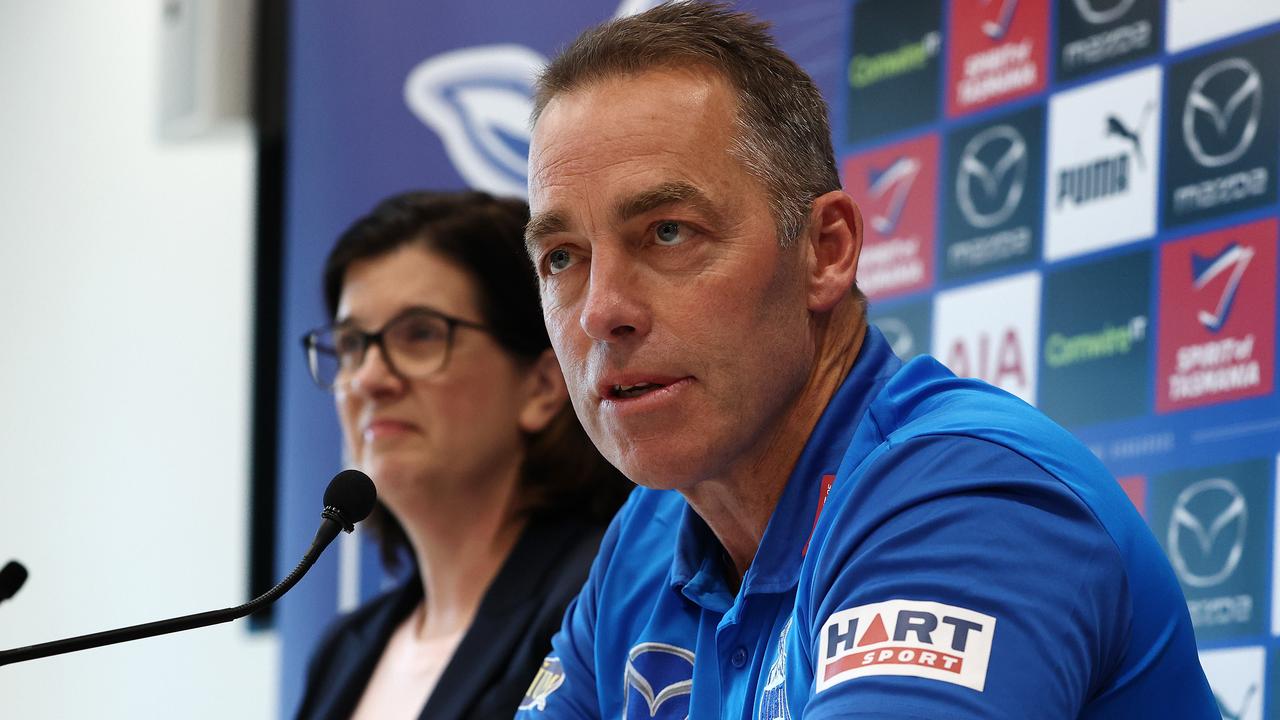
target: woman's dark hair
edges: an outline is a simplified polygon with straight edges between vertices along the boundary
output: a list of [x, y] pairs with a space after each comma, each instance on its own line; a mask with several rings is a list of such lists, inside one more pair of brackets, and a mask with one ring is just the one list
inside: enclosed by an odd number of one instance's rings
[[[481, 318], [501, 346], [519, 361], [533, 363], [550, 345], [540, 307], [536, 276], [524, 244], [524, 227], [530, 217], [527, 203], [517, 199], [496, 198], [486, 193], [417, 191], [389, 197], [356, 221], [340, 236], [326, 261], [323, 278], [325, 299], [330, 318], [335, 318], [347, 270], [357, 261], [375, 258], [411, 244], [419, 244], [467, 272], [478, 291]], [[541, 432], [529, 434], [520, 478], [523, 509], [528, 514], [566, 514], [575, 518], [608, 519], [625, 498], [632, 485], [597, 452], [568, 403]], [[383, 561], [389, 568], [397, 565], [402, 550], [408, 545], [403, 528], [381, 502], [367, 521], [379, 542]]]

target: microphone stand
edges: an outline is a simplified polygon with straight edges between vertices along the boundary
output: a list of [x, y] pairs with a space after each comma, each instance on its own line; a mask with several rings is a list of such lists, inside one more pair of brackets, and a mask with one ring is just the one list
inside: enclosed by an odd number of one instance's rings
[[255, 599], [238, 606], [136, 625], [13, 649], [0, 652], [0, 666], [61, 654], [182, 631], [227, 622], [246, 616], [260, 608], [273, 602], [294, 586], [306, 573], [341, 530], [350, 531], [351, 525], [336, 508], [326, 507], [322, 514], [323, 520], [310, 548], [293, 571], [275, 586]]

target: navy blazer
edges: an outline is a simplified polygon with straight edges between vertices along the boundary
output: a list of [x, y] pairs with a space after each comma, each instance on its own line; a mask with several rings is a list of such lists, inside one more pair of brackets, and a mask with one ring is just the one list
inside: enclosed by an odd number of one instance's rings
[[[511, 718], [551, 646], [550, 637], [559, 629], [565, 609], [583, 586], [605, 528], [563, 518], [531, 520], [486, 592], [475, 616], [418, 717], [424, 720], [490, 720]], [[297, 720], [346, 720], [352, 714], [394, 629], [412, 612], [422, 597], [421, 583], [416, 574], [404, 584], [368, 602], [330, 626], [312, 658]]]

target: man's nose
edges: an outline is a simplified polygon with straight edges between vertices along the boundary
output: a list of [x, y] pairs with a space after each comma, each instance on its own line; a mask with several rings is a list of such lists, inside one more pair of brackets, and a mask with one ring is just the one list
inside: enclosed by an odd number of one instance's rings
[[588, 288], [580, 317], [580, 325], [589, 337], [600, 342], [615, 343], [638, 339], [646, 335], [651, 328], [648, 298], [643, 297], [638, 270], [625, 254], [606, 251], [592, 253]]

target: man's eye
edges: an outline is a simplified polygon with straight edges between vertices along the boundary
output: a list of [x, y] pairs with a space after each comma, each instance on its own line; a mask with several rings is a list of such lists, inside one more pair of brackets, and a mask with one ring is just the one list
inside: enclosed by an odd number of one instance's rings
[[662, 221], [657, 224], [654, 229], [654, 234], [658, 244], [670, 246], [678, 244], [686, 239], [687, 233], [680, 223], [673, 221]]
[[568, 250], [564, 248], [558, 248], [551, 251], [547, 256], [547, 267], [550, 274], [558, 274], [572, 265], [574, 261], [573, 254]]

